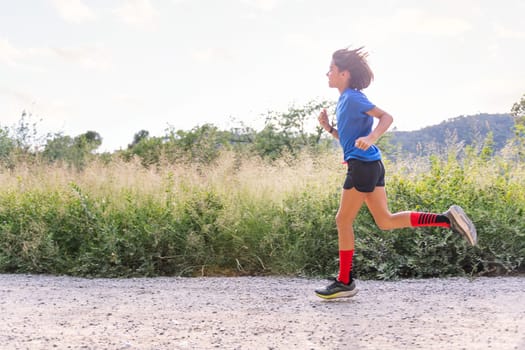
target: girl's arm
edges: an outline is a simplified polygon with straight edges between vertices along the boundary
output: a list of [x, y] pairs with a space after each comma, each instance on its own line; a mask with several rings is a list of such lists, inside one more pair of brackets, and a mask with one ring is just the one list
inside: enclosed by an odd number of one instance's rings
[[364, 150], [368, 149], [372, 145], [385, 133], [393, 122], [393, 118], [391, 115], [377, 107], [375, 107], [366, 113], [371, 116], [379, 119], [379, 122], [369, 135], [365, 137], [358, 138], [355, 144], [357, 148]]
[[330, 125], [326, 109], [323, 109], [320, 114], [318, 118], [318, 120], [321, 126], [334, 137], [337, 139], [339, 138], [337, 130], [332, 126], [334, 125]]

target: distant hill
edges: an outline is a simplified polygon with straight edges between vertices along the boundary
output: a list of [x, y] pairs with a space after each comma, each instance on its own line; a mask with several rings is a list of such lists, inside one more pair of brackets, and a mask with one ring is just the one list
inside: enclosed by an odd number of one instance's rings
[[477, 145], [481, 144], [491, 130], [493, 135], [494, 145], [494, 150], [498, 151], [504, 147], [508, 140], [514, 136], [514, 118], [509, 114], [479, 114], [470, 116], [461, 116], [444, 121], [437, 125], [426, 127], [422, 129], [414, 131], [393, 131], [389, 133], [390, 137], [389, 142], [397, 149], [404, 153], [418, 154], [421, 155], [428, 154], [433, 151], [445, 149], [450, 142], [456, 143], [461, 142], [467, 145]]

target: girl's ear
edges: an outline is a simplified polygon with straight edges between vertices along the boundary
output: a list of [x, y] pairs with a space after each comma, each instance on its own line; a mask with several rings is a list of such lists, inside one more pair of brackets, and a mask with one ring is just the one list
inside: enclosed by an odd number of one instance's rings
[[344, 77], [347, 81], [349, 86], [350, 84], [351, 78], [351, 74], [348, 70], [344, 70], [346, 71], [343, 71], [344, 75]]

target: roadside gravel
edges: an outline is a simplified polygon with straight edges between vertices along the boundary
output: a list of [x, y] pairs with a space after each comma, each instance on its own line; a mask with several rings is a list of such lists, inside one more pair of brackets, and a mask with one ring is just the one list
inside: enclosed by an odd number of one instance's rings
[[359, 292], [355, 298], [325, 302], [314, 295], [313, 290], [327, 282], [323, 280], [279, 277], [105, 279], [87, 279], [38, 275], [0, 275], [0, 349], [289, 349], [525, 349], [525, 277], [427, 279], [390, 282], [376, 281], [358, 281]]

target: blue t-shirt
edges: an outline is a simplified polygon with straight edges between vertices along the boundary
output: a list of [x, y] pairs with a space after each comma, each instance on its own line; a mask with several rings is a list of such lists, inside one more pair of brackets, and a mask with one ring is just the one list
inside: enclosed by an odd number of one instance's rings
[[373, 122], [374, 117], [370, 116], [366, 113], [375, 107], [361, 91], [348, 88], [340, 96], [336, 107], [337, 127], [340, 143], [343, 149], [344, 155], [344, 160], [355, 159], [366, 161], [375, 161], [381, 159], [381, 154], [379, 149], [374, 144], [365, 151], [360, 149], [355, 146], [355, 141], [360, 137], [368, 136], [372, 130]]

